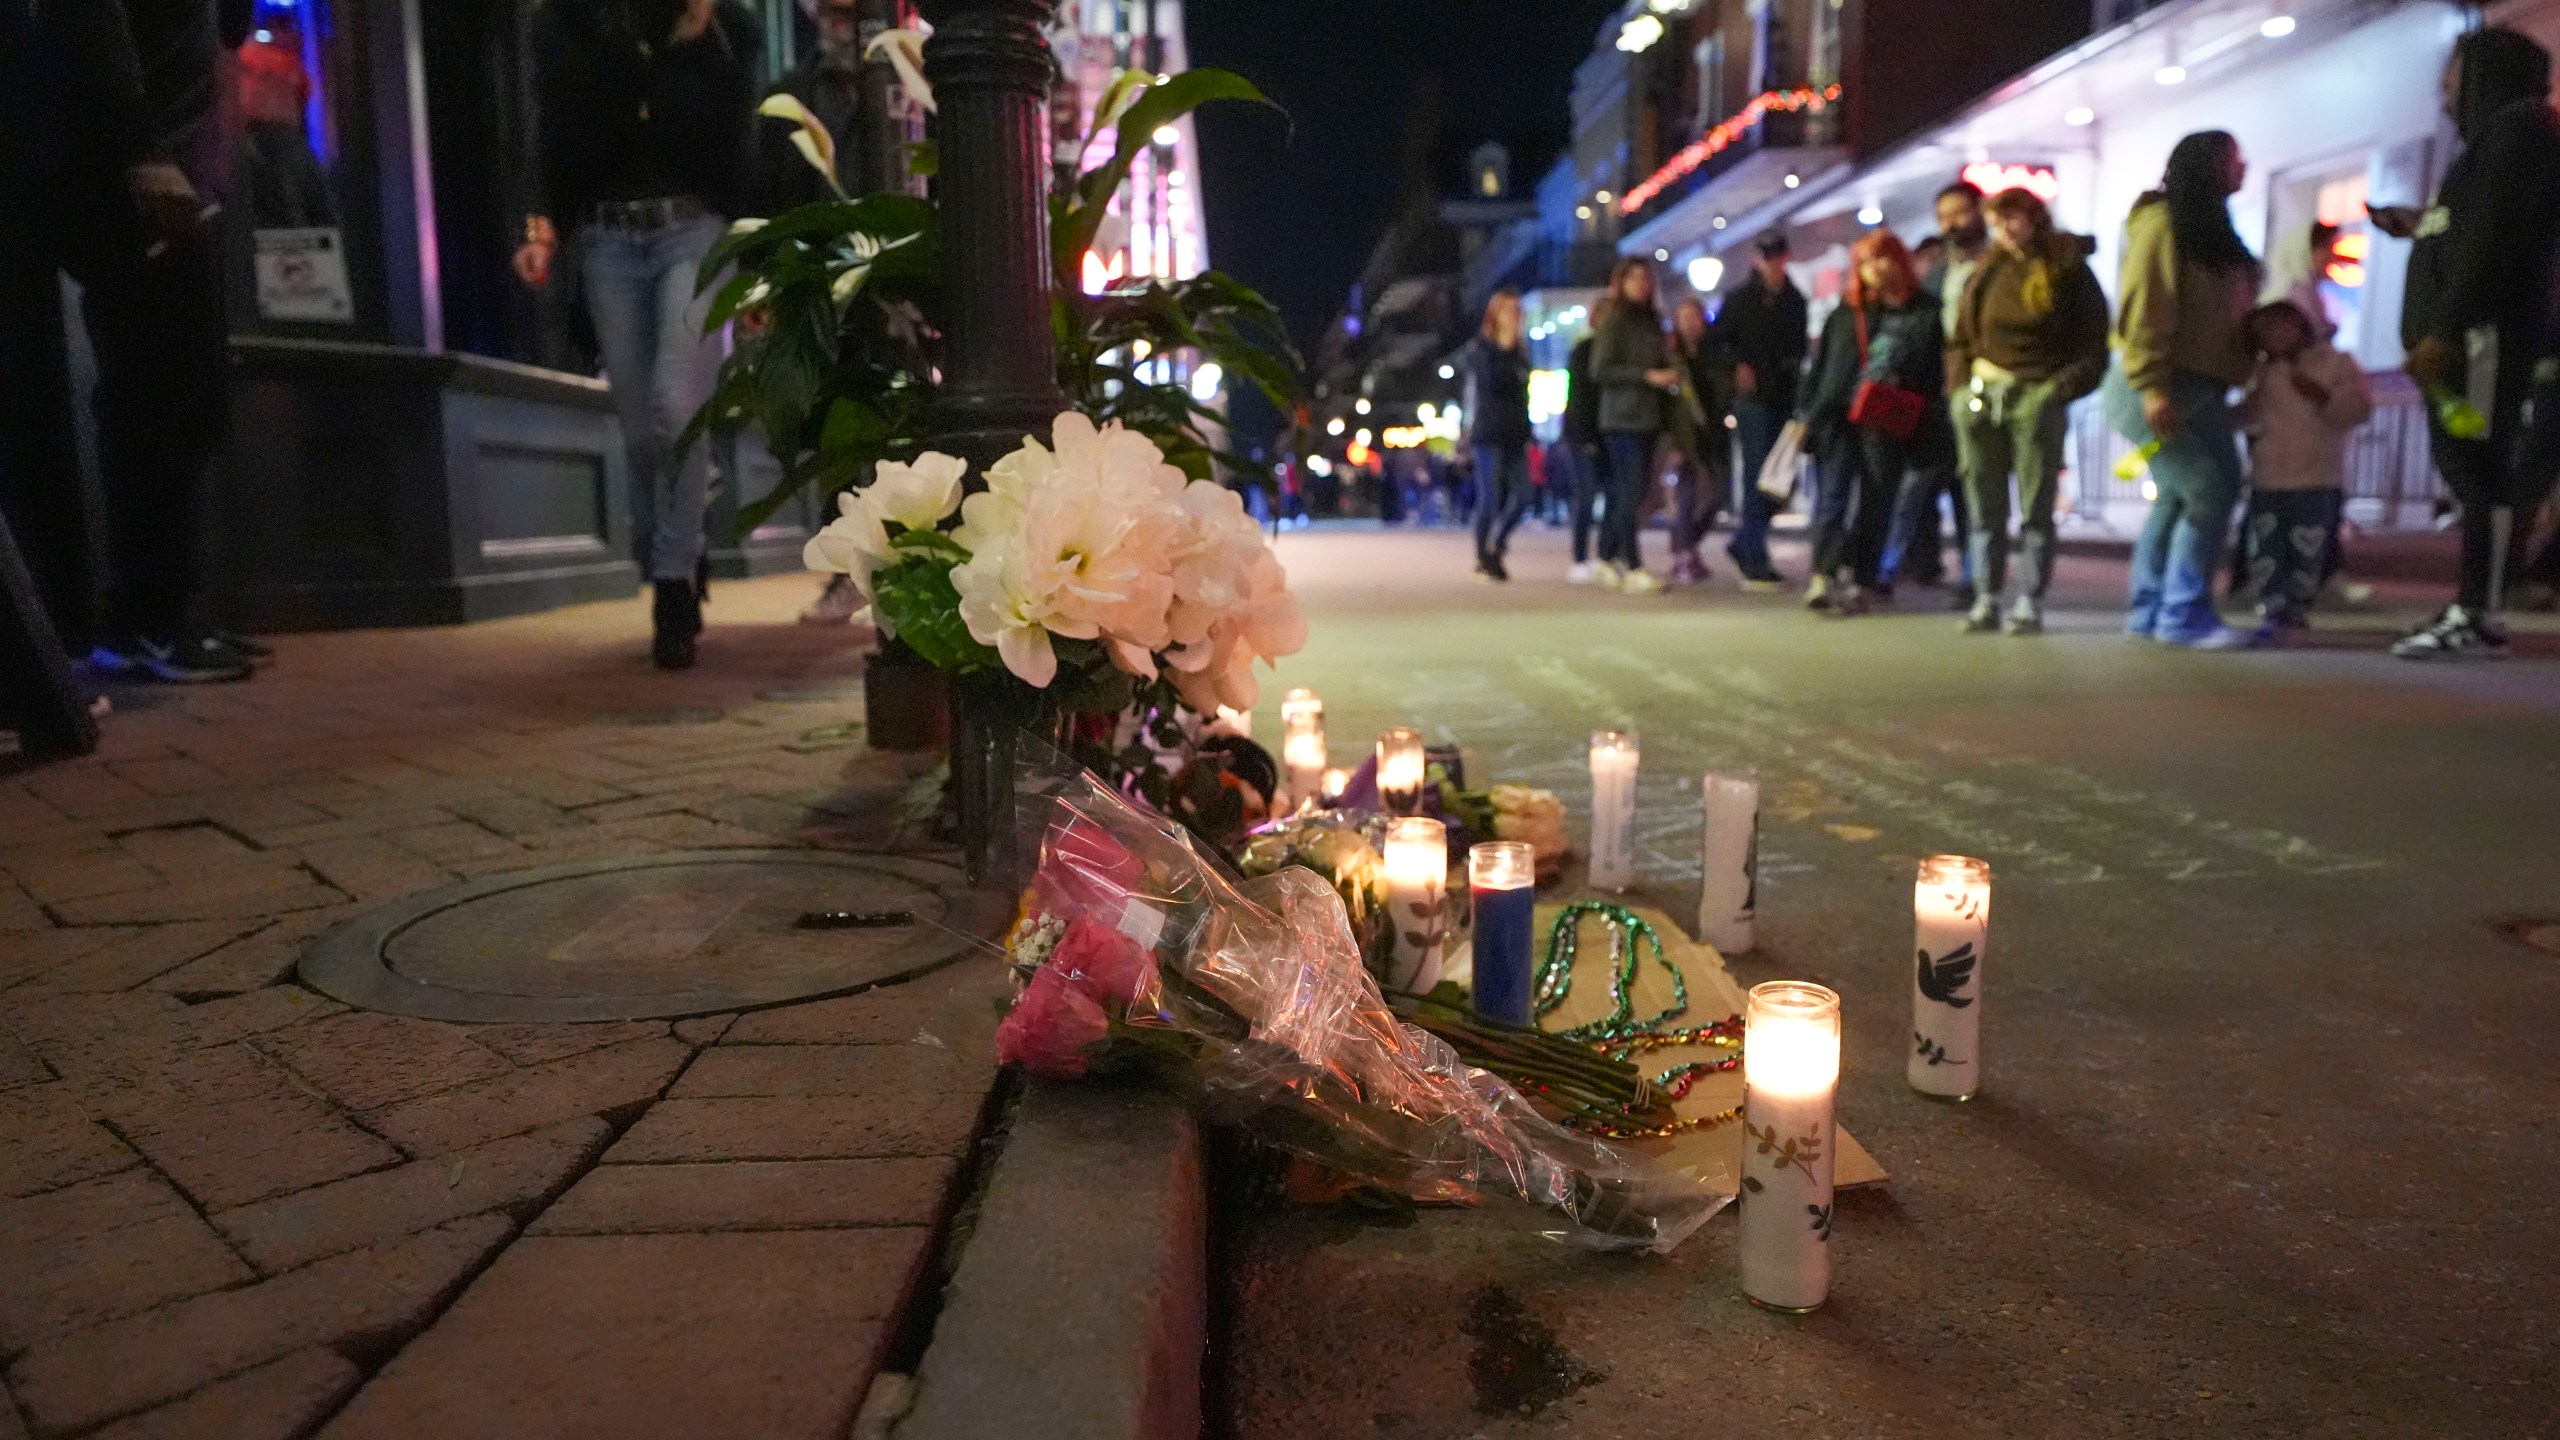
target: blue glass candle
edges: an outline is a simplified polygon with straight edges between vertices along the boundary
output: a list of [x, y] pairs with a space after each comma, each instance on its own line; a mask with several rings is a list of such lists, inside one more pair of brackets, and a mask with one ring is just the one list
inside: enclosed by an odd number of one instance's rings
[[1477, 843], [1470, 851], [1470, 881], [1474, 928], [1473, 1004], [1476, 1011], [1487, 1018], [1523, 1026], [1531, 1024], [1535, 863], [1532, 845], [1517, 840]]

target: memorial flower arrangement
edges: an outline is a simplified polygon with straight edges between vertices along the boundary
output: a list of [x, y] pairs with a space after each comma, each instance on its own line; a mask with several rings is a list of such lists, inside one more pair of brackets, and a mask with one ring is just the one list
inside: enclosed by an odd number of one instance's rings
[[1189, 832], [1137, 808], [1091, 774], [1031, 764], [1021, 789], [1037, 798], [1038, 859], [1004, 948], [1019, 990], [997, 1033], [998, 1058], [1032, 1073], [1066, 1081], [1112, 1072], [1140, 1074], [1175, 1086], [1207, 1119], [1240, 1125], [1269, 1145], [1369, 1185], [1424, 1200], [1518, 1199], [1536, 1208], [1532, 1223], [1551, 1237], [1597, 1248], [1669, 1250], [1726, 1202], [1722, 1190], [1546, 1117], [1476, 1055], [1517, 1065], [1550, 1101], [1591, 1089], [1613, 1106], [1644, 1092], [1630, 1068], [1537, 1032], [1468, 1022], [1460, 1048], [1388, 1002], [1362, 961], [1340, 897], [1324, 878], [1296, 864], [1241, 882]]
[[966, 462], [932, 451], [911, 462], [882, 461], [872, 485], [840, 496], [840, 515], [809, 541], [804, 558], [811, 569], [847, 574], [872, 603], [881, 627], [942, 669], [963, 675], [1000, 667], [1030, 688], [1057, 692], [1065, 709], [1116, 712], [1130, 705], [1140, 685], [1166, 684], [1195, 713], [1251, 709], [1260, 694], [1254, 666], [1298, 651], [1308, 628], [1278, 559], [1235, 493], [1213, 482], [1187, 479], [1144, 434], [1071, 411], [1056, 417], [1048, 446], [1031, 439], [989, 471], [983, 491], [963, 497]]

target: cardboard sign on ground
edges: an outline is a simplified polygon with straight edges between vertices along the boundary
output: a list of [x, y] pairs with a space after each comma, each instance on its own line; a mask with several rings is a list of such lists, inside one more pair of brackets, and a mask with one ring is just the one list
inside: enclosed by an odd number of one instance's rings
[[[1726, 971], [1721, 955], [1712, 947], [1690, 939], [1680, 926], [1658, 910], [1630, 905], [1662, 938], [1665, 957], [1683, 973], [1689, 1005], [1681, 1026], [1699, 1025], [1742, 1012], [1746, 995]], [[1573, 981], [1563, 1004], [1538, 1022], [1549, 1031], [1570, 1029], [1606, 1018], [1611, 1013], [1610, 974], [1613, 961], [1610, 927], [1596, 916], [1582, 918]], [[1663, 1140], [1628, 1142], [1674, 1168], [1731, 1188], [1741, 1172], [1743, 1129], [1739, 1119], [1683, 1132]], [[1744, 1080], [1738, 1069], [1702, 1076], [1675, 1108], [1684, 1117], [1715, 1115], [1742, 1105]], [[1839, 1127], [1834, 1186], [1843, 1189], [1883, 1184], [1888, 1175], [1844, 1126]], [[1630, 993], [1637, 1018], [1656, 1016], [1673, 1002], [1672, 978], [1652, 960], [1649, 947], [1640, 947], [1640, 965]], [[1638, 1061], [1649, 1076], [1690, 1061], [1721, 1059], [1731, 1052], [1705, 1047], [1679, 1047], [1647, 1052]], [[1541, 961], [1562, 905], [1541, 905], [1537, 912], [1537, 944]]]

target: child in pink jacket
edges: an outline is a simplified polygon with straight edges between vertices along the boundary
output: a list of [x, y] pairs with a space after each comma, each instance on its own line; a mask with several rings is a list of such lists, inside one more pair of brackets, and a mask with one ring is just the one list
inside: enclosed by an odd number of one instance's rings
[[2289, 299], [2261, 306], [2246, 319], [2247, 335], [2260, 359], [2238, 417], [2249, 442], [2251, 496], [2243, 525], [2250, 580], [2258, 596], [2267, 639], [2307, 627], [2307, 612], [2322, 586], [2342, 516], [2347, 441], [2374, 410], [2369, 384], [2357, 362], [2328, 342], [2326, 328]]

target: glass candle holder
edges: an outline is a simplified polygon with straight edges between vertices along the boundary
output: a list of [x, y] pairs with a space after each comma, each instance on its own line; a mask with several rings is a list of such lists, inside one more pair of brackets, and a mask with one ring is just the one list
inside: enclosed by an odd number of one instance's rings
[[1528, 841], [1493, 841], [1474, 844], [1469, 852], [1470, 894], [1473, 917], [1473, 1007], [1485, 1017], [1520, 1026], [1530, 1025], [1533, 976], [1535, 854]]
[[1633, 732], [1606, 730], [1593, 733], [1588, 756], [1592, 779], [1592, 829], [1589, 880], [1594, 887], [1622, 892], [1632, 888], [1635, 877], [1636, 784], [1640, 757], [1638, 738]]
[[1446, 831], [1441, 820], [1408, 815], [1389, 822], [1383, 846], [1383, 867], [1388, 893], [1388, 916], [1393, 937], [1388, 988], [1407, 993], [1426, 993], [1438, 983], [1447, 924], [1447, 883], [1449, 868]]
[[1830, 1285], [1835, 1145], [1834, 1109], [1840, 1066], [1841, 1012], [1837, 993], [1807, 982], [1775, 981], [1754, 986], [1748, 995], [1743, 1053], [1745, 1142], [1738, 1247], [1741, 1287], [1747, 1299], [1765, 1308], [1801, 1314], [1825, 1303]]
[[1981, 1074], [1980, 1035], [1983, 965], [1987, 957], [1991, 873], [1986, 861], [1942, 854], [1919, 862], [1915, 892], [1914, 1046], [1907, 1063], [1907, 1078], [1915, 1091], [1932, 1098], [1960, 1101], [1971, 1099], [1979, 1091]]
[[1323, 782], [1329, 763], [1320, 707], [1314, 713], [1285, 716], [1282, 760], [1286, 775], [1287, 791], [1292, 800], [1301, 806], [1315, 803], [1323, 798]]
[[1376, 781], [1382, 808], [1391, 815], [1410, 816], [1419, 812], [1426, 771], [1425, 745], [1420, 732], [1407, 726], [1385, 731], [1377, 741]]
[[1280, 712], [1285, 734], [1291, 732], [1303, 722], [1310, 722], [1320, 730], [1323, 722], [1324, 706], [1316, 691], [1306, 688], [1293, 688], [1286, 693], [1281, 704]]
[[1751, 774], [1707, 772], [1702, 779], [1702, 878], [1698, 928], [1699, 938], [1726, 955], [1739, 955], [1753, 949], [1757, 885], [1759, 784]]

